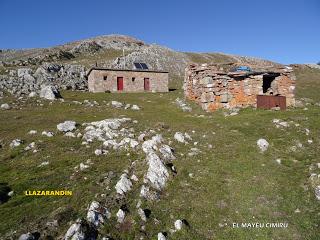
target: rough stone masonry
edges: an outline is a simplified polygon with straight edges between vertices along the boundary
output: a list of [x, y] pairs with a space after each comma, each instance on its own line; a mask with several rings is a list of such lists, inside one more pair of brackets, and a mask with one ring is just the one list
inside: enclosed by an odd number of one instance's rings
[[225, 63], [223, 64], [191, 64], [185, 69], [184, 90], [185, 97], [200, 104], [203, 109], [207, 111], [214, 111], [221, 108], [227, 109], [248, 107], [249, 106], [256, 107], [257, 103], [257, 95], [263, 95], [286, 96], [286, 106], [294, 106], [295, 101], [294, 97], [295, 83], [295, 77], [290, 67], [272, 66], [268, 67], [250, 66], [252, 71], [238, 71], [232, 70], [237, 67], [237, 63]]

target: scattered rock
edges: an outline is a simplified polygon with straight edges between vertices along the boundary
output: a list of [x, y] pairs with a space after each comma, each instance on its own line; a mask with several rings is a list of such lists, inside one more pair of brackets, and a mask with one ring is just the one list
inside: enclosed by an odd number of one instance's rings
[[149, 165], [149, 167], [145, 178], [150, 182], [151, 186], [158, 190], [162, 190], [165, 186], [167, 180], [169, 176], [169, 174], [165, 166], [157, 154], [150, 152], [147, 156], [147, 161]]
[[281, 164], [282, 160], [281, 162], [281, 159], [276, 159], [276, 162], [279, 164]]
[[192, 108], [183, 100], [179, 98], [178, 97], [175, 101], [175, 102], [179, 108], [180, 108], [185, 112], [191, 112], [192, 110]]
[[189, 154], [188, 152], [188, 156], [194, 156], [198, 155], [201, 151], [197, 148], [191, 148]]
[[70, 132], [76, 129], [76, 122], [74, 121], [66, 121], [62, 123], [60, 123], [57, 125], [57, 129], [62, 132]]
[[171, 161], [176, 159], [174, 155], [173, 156], [174, 151], [170, 146], [163, 144], [160, 148], [159, 150], [162, 155], [162, 159], [166, 161]]
[[37, 131], [35, 130], [31, 130], [27, 133], [30, 135], [34, 135], [37, 134]]
[[5, 103], [3, 104], [1, 104], [0, 108], [3, 110], [9, 110], [11, 107], [10, 108], [9, 104]]
[[119, 223], [123, 223], [123, 222], [125, 218], [125, 212], [121, 209], [119, 209], [116, 215], [117, 217], [117, 222]]
[[28, 151], [34, 148], [35, 148], [35, 142], [30, 143], [29, 145], [24, 148], [25, 151]]
[[111, 101], [112, 108], [113, 107], [118, 108], [122, 108], [123, 106], [124, 105], [120, 102], [116, 101]]
[[28, 97], [31, 98], [38, 96], [37, 95], [37, 93], [36, 92], [33, 92], [29, 93]]
[[140, 196], [148, 200], [154, 201], [159, 199], [160, 196], [159, 196], [158, 192], [151, 190], [149, 186], [142, 185], [140, 192]]
[[71, 132], [66, 132], [64, 136], [74, 138], [76, 137], [75, 133]]
[[50, 132], [45, 131], [44, 130], [41, 134], [48, 137], [53, 137], [54, 135], [54, 133], [49, 131]]
[[317, 186], [316, 186], [315, 191], [315, 195], [318, 201], [319, 199], [320, 201], [320, 185], [319, 185]]
[[174, 136], [174, 139], [179, 142], [182, 143], [186, 143], [185, 136], [184, 137], [183, 133], [179, 132], [176, 132]]
[[79, 167], [81, 171], [85, 170], [85, 169], [89, 168], [89, 165], [83, 164], [85, 163], [80, 163]]
[[49, 161], [45, 161], [43, 162], [39, 165], [37, 166], [40, 167], [41, 167], [49, 165]]
[[163, 234], [165, 233], [159, 232], [157, 236], [158, 238], [158, 240], [167, 240], [166, 236]]
[[130, 178], [132, 180], [136, 182], [138, 182], [138, 180], [139, 180], [137, 176], [133, 174]]
[[85, 128], [85, 132], [83, 135], [83, 139], [87, 141], [88, 142], [92, 142], [96, 140], [104, 142], [104, 141], [113, 139], [119, 137], [119, 135], [125, 135], [126, 133], [127, 132], [122, 132], [122, 133], [118, 130], [122, 124], [132, 120], [129, 118], [121, 118], [117, 119], [107, 119], [100, 121], [82, 124], [87, 127]]
[[40, 98], [43, 98], [49, 100], [54, 100], [58, 98], [61, 98], [61, 96], [58, 90], [58, 89], [53, 86], [42, 86], [40, 92]]
[[263, 139], [259, 139], [257, 142], [257, 144], [261, 151], [263, 152], [267, 150], [269, 146], [269, 142], [268, 144], [267, 140]]
[[140, 217], [142, 221], [146, 222], [147, 221], [147, 217], [143, 209], [142, 208], [138, 208], [138, 214]]
[[182, 220], [179, 219], [175, 221], [174, 225], [176, 230], [178, 231], [182, 229], [183, 224]]
[[279, 119], [273, 119], [273, 122], [277, 128], [285, 128], [289, 127], [289, 123], [281, 120]]
[[138, 111], [139, 109], [140, 111], [140, 107], [136, 105], [132, 105], [131, 109], [134, 110]]
[[70, 226], [65, 235], [64, 240], [96, 240], [98, 235], [98, 232], [94, 225], [82, 219], [78, 219], [75, 223]]
[[40, 238], [40, 234], [37, 232], [35, 233], [30, 233], [22, 234], [19, 238], [18, 240], [38, 240]]
[[94, 153], [97, 157], [98, 156], [102, 155], [102, 150], [100, 149], [96, 149]]
[[14, 148], [19, 146], [24, 142], [20, 139], [15, 139], [10, 143], [9, 147], [10, 145], [10, 148]]
[[121, 175], [120, 179], [117, 183], [115, 187], [117, 193], [122, 195], [129, 191], [130, 189], [131, 191], [132, 183], [128, 177], [126, 173], [125, 173]]
[[98, 227], [104, 223], [106, 219], [110, 218], [111, 215], [107, 208], [104, 207], [100, 205], [100, 203], [96, 201], [93, 201], [90, 205], [87, 215], [87, 221], [91, 223], [95, 226]]

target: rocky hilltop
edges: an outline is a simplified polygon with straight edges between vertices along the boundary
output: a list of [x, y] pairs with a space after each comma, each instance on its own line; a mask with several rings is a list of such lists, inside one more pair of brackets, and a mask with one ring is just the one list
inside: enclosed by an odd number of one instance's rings
[[270, 61], [249, 57], [245, 57], [219, 53], [198, 53], [178, 52], [166, 47], [154, 44], [148, 44], [142, 41], [132, 37], [120, 35], [109, 35], [105, 36], [100, 36], [53, 47], [47, 48], [14, 50], [10, 49], [0, 50], [0, 90], [8, 92], [18, 96], [38, 93], [42, 85], [53, 85], [58, 88], [78, 90], [87, 90], [86, 74], [87, 70], [93, 66], [119, 68], [132, 68], [134, 62], [146, 62], [151, 69], [169, 71], [172, 79], [179, 79], [180, 83], [184, 74], [184, 70], [188, 63], [235, 62], [245, 64], [257, 64], [265, 66], [278, 65]]

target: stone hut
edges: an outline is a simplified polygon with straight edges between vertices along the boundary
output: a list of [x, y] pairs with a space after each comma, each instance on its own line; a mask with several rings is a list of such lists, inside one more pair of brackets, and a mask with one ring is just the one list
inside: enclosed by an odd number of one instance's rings
[[[250, 66], [249, 71], [241, 71], [237, 70], [238, 63], [226, 63], [224, 64], [191, 64], [185, 69], [184, 89], [184, 93], [187, 99], [195, 101], [200, 104], [203, 109], [207, 111], [214, 111], [221, 108], [227, 109], [248, 107], [248, 106], [265, 108], [280, 107], [284, 109], [289, 106], [293, 106], [295, 102], [294, 96], [295, 84], [295, 77], [290, 67], [280, 66], [264, 67]], [[278, 103], [278, 98], [280, 99]]]
[[157, 71], [145, 69], [121, 69], [101, 68], [95, 67], [90, 69], [87, 75], [88, 81], [88, 88], [90, 92], [151, 92], [168, 92], [168, 72], [161, 71]]

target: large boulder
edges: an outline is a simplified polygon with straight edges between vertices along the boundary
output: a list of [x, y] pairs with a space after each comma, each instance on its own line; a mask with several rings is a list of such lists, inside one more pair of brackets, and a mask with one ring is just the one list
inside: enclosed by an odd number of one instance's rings
[[46, 86], [42, 86], [40, 92], [40, 97], [48, 100], [54, 100], [58, 98], [62, 98], [61, 97], [60, 93], [56, 87], [48, 85], [44, 85]]

